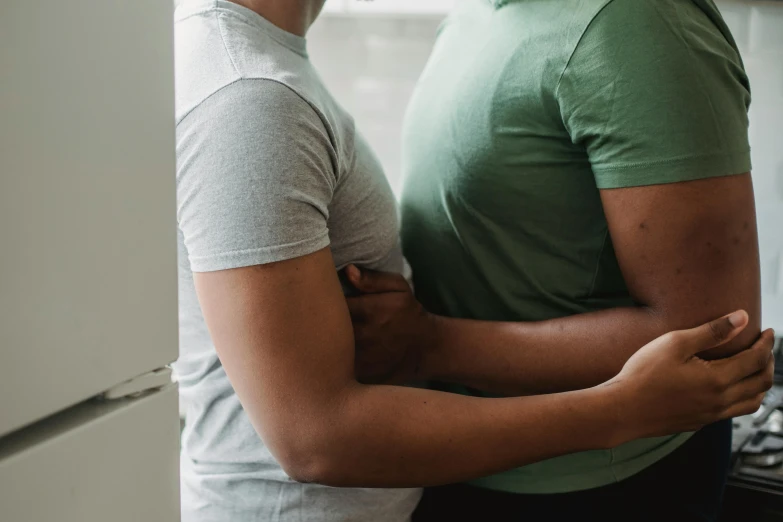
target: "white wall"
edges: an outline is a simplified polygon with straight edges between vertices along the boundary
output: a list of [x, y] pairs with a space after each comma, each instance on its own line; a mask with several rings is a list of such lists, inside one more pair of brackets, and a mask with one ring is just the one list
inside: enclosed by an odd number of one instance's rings
[[[376, 150], [396, 191], [400, 190], [400, 132], [403, 115], [416, 80], [429, 55], [440, 20], [438, 16], [400, 15], [379, 17], [326, 15], [314, 27], [309, 38], [310, 53], [326, 82], [346, 108], [354, 114], [357, 124]], [[764, 293], [765, 325], [776, 327], [783, 334], [783, 2], [742, 2], [734, 0], [721, 0], [719, 5], [736, 38], [751, 80], [753, 99], [750, 130], [761, 242], [762, 274]]]
[[400, 137], [403, 115], [417, 79], [429, 56], [440, 21], [440, 17], [418, 16], [370, 17], [324, 16], [312, 30], [308, 38], [309, 53], [325, 81], [340, 101], [354, 116], [361, 131], [373, 146], [384, 165], [395, 192], [400, 189]]

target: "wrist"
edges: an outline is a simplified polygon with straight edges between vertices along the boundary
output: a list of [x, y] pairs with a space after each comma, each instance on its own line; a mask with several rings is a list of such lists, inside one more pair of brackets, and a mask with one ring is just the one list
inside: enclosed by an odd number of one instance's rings
[[446, 344], [445, 340], [447, 318], [433, 314], [424, 310], [419, 347], [419, 363], [417, 367], [417, 379], [424, 380], [436, 380], [442, 377], [442, 366], [445, 360], [443, 349]]
[[642, 437], [643, 430], [632, 414], [635, 394], [633, 386], [623, 380], [613, 379], [594, 388], [599, 396], [600, 408], [604, 415], [605, 429], [601, 444], [606, 449], [610, 449]]

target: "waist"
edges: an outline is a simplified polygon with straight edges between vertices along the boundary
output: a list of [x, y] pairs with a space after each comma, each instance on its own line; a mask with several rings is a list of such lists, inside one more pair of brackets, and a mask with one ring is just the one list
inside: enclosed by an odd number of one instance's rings
[[305, 484], [294, 482], [277, 465], [267, 466], [256, 464], [224, 464], [195, 462], [183, 455], [181, 472], [182, 522], [215, 522], [219, 521], [246, 522], [261, 520], [275, 520], [281, 522], [312, 522], [330, 520], [345, 522], [409, 522], [412, 513], [421, 498], [421, 489], [378, 489], [332, 488], [316, 484]]

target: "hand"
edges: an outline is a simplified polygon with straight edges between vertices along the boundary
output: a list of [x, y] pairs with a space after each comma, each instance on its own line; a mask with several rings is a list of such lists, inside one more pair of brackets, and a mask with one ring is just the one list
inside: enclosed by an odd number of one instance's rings
[[620, 387], [622, 397], [618, 411], [620, 424], [628, 430], [621, 437], [623, 441], [680, 432], [693, 431], [719, 420], [752, 413], [758, 409], [765, 394], [773, 385], [774, 359], [772, 353], [775, 333], [771, 330], [764, 331], [754, 345], [730, 358], [708, 361], [699, 357], [700, 353], [728, 342], [739, 334], [748, 324], [747, 312], [740, 311], [690, 330], [670, 332], [646, 345], [630, 358], [618, 375], [603, 386]]
[[435, 317], [429, 314], [416, 299], [407, 281], [399, 274], [380, 272], [363, 269], [350, 265], [344, 270], [349, 281], [362, 295], [346, 298], [353, 323], [356, 350], [355, 369], [357, 377], [361, 382], [391, 384], [408, 382], [423, 378], [419, 371], [423, 351], [433, 342]]

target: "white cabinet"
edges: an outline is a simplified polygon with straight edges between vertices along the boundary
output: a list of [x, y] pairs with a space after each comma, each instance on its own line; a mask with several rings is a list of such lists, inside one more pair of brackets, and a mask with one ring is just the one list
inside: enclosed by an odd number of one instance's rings
[[[164, 0], [0, 0], [0, 522], [175, 522], [179, 520], [179, 427], [177, 390], [164, 367], [178, 357], [173, 27], [173, 2]], [[141, 396], [101, 401], [89, 399], [110, 390], [116, 394], [144, 391]]]
[[173, 522], [179, 520], [179, 428], [176, 384], [140, 398], [106, 402], [87, 402], [6, 438], [0, 446], [0, 519], [4, 522]]
[[72, 0], [65, 2], [38, 0], [1, 0], [0, 5], [0, 303], [0, 437], [134, 377], [168, 364], [177, 357], [177, 306], [172, 3], [155, 0], [112, 2], [101, 0]]

